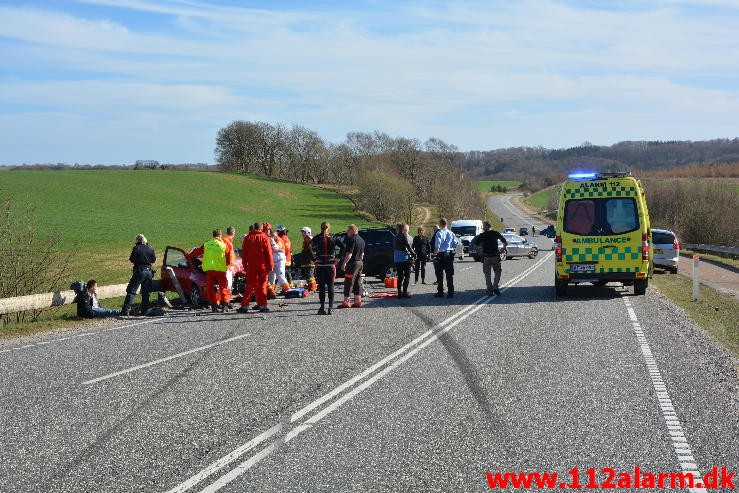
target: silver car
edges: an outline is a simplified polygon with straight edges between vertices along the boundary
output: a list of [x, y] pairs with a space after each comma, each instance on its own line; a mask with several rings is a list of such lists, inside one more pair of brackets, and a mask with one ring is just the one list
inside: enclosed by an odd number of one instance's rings
[[658, 229], [651, 229], [654, 252], [654, 266], [668, 270], [673, 274], [677, 274], [678, 270], [679, 256], [680, 251], [678, 240], [674, 232], [668, 230]]
[[503, 237], [507, 240], [506, 253], [506, 258], [509, 259], [515, 257], [527, 256], [532, 259], [536, 257], [538, 253], [538, 247], [535, 243], [526, 240], [519, 235], [511, 234], [503, 234]]

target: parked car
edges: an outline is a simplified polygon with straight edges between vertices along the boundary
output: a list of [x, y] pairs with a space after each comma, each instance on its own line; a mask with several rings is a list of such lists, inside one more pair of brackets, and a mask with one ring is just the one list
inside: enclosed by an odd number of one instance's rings
[[527, 256], [533, 259], [538, 255], [538, 246], [534, 243], [525, 239], [518, 235], [512, 234], [503, 234], [503, 236], [507, 242], [505, 253], [507, 260], [516, 257]]
[[519, 230], [519, 235], [522, 236], [526, 236], [529, 234], [528, 229], [527, 227], [521, 227]]
[[[198, 307], [207, 300], [207, 281], [205, 273], [201, 270], [202, 256], [195, 259], [188, 259], [186, 251], [178, 247], [166, 246], [161, 272], [161, 277], [165, 291], [177, 291], [172, 280], [167, 272], [167, 267], [171, 267], [184, 293], [189, 299], [191, 306]], [[242, 263], [240, 248], [234, 248], [238, 259], [231, 267], [233, 277], [232, 300], [240, 298], [243, 293], [245, 285], [245, 274]]]
[[[395, 237], [395, 229], [388, 227], [380, 227], [378, 228], [367, 228], [359, 230], [358, 234], [365, 242], [365, 251], [363, 273], [367, 276], [375, 276], [381, 279], [395, 276], [395, 266], [393, 260], [393, 241]], [[346, 237], [346, 233], [340, 233], [335, 236], [343, 242]], [[337, 277], [343, 277], [343, 272], [337, 272]], [[342, 252], [337, 251], [337, 257], [342, 254]]]
[[651, 229], [653, 247], [654, 251], [654, 266], [668, 270], [673, 274], [678, 274], [678, 269], [679, 257], [680, 249], [678, 239], [674, 232], [668, 230], [658, 229]]
[[555, 229], [553, 225], [548, 225], [548, 226], [540, 231], [540, 234], [547, 237], [548, 238], [554, 238], [555, 236]]
[[[474, 261], [478, 262], [482, 262], [483, 258], [482, 251], [482, 245], [470, 245], [469, 250], [469, 254], [473, 257]], [[503, 247], [503, 243], [498, 239], [498, 249], [501, 262], [507, 258], [507, 254], [505, 249]]]

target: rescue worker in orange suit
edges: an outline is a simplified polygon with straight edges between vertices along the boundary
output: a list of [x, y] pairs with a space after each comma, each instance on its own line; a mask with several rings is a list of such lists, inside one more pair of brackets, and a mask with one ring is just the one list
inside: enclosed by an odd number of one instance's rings
[[292, 250], [292, 244], [290, 239], [287, 235], [288, 231], [285, 226], [280, 225], [275, 228], [278, 234], [282, 240], [284, 244], [285, 258], [286, 256], [285, 267], [285, 278], [287, 279], [287, 283], [292, 287], [292, 277], [290, 273], [293, 261]]
[[312, 292], [317, 290], [317, 284], [315, 278], [315, 265], [310, 247], [312, 239], [312, 232], [310, 227], [306, 226], [300, 229], [303, 237], [302, 250], [301, 248], [300, 259], [301, 274], [307, 283], [307, 289]]
[[273, 254], [274, 267], [269, 274], [268, 285], [268, 298], [270, 294], [274, 297], [276, 289], [277, 283], [279, 283], [283, 294], [290, 289], [289, 285], [285, 276], [286, 258], [285, 245], [284, 241], [276, 231], [271, 231], [270, 237]]
[[213, 239], [205, 243], [191, 252], [188, 256], [190, 258], [196, 258], [202, 254], [203, 256], [201, 267], [207, 278], [207, 292], [211, 307], [212, 312], [217, 312], [219, 307], [222, 313], [229, 310], [228, 305], [230, 304], [231, 296], [226, 275], [229, 266], [235, 262], [235, 255], [233, 251], [233, 247], [227, 242], [222, 239], [222, 231], [216, 228], [213, 232]]
[[[229, 226], [226, 231], [226, 235], [223, 238], [224, 241], [230, 244], [233, 250], [235, 233], [235, 229], [233, 226]], [[229, 267], [227, 273], [228, 289], [233, 293], [233, 270]], [[230, 305], [229, 308], [233, 308]], [[235, 249], [234, 252], [235, 255]]]
[[264, 312], [269, 312], [267, 297], [267, 282], [270, 271], [274, 268], [273, 253], [270, 239], [262, 230], [262, 224], [255, 223], [249, 234], [244, 237], [242, 244], [242, 260], [246, 273], [246, 285], [242, 300], [242, 306], [237, 310], [241, 313], [248, 313], [248, 305], [252, 295], [255, 294], [257, 304], [252, 308]]

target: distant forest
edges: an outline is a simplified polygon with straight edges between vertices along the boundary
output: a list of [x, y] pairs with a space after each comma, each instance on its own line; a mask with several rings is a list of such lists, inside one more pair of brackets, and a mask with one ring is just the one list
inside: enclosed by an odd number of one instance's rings
[[525, 182], [535, 189], [561, 182], [565, 175], [573, 170], [616, 171], [631, 171], [637, 174], [657, 174], [669, 176], [671, 169], [699, 166], [705, 169], [706, 165], [714, 165], [717, 176], [733, 176], [736, 172], [736, 166], [721, 166], [727, 163], [739, 163], [739, 138], [702, 141], [627, 141], [608, 146], [597, 146], [586, 142], [581, 146], [564, 149], [546, 149], [542, 147], [524, 147], [501, 149], [489, 151], [472, 151], [464, 153], [464, 166], [468, 173], [482, 180], [515, 180]]

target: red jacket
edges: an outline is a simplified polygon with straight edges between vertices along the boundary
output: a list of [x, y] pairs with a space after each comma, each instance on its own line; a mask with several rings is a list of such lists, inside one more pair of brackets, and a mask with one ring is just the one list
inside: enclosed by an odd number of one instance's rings
[[242, 245], [242, 262], [245, 269], [252, 269], [264, 271], [268, 271], [274, 269], [274, 263], [272, 255], [273, 251], [269, 237], [263, 231], [255, 230], [244, 237]]

